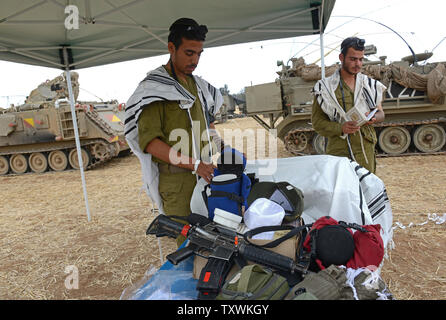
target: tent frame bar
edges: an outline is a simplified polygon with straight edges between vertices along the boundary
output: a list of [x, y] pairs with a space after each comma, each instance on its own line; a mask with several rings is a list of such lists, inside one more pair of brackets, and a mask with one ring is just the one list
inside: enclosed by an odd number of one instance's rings
[[62, 68], [63, 66], [62, 64], [49, 60], [49, 58], [46, 58], [40, 55], [28, 53], [29, 52], [23, 52], [19, 49], [8, 49], [8, 48], [5, 50], [0, 49], [0, 51], [7, 51], [11, 52], [36, 60], [48, 63], [58, 68]]

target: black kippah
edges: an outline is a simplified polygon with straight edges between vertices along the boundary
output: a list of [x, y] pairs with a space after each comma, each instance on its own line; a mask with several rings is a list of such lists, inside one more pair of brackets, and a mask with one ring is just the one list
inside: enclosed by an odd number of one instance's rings
[[190, 26], [194, 27], [198, 27], [199, 26], [197, 22], [194, 20], [190, 18], [182, 18], [178, 19], [170, 26], [169, 31], [171, 31], [178, 28], [185, 28]]
[[200, 25], [194, 20], [190, 18], [179, 18], [170, 26], [169, 30], [171, 35], [178, 33], [185, 37], [198, 38], [203, 38], [204, 41], [205, 36], [208, 31], [207, 27], [204, 25]]

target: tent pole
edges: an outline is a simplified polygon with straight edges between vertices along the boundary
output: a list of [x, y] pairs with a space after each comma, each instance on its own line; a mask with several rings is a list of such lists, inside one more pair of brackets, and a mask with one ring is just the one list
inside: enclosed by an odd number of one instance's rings
[[325, 78], [325, 70], [324, 53], [324, 37], [322, 31], [320, 34], [320, 42], [321, 60], [321, 79]]
[[82, 181], [83, 191], [87, 214], [88, 221], [92, 220], [91, 219], [87, 194], [85, 177], [84, 172], [83, 163], [80, 144], [79, 134], [78, 130], [77, 119], [75, 109], [75, 104], [71, 80], [71, 74], [69, 69], [67, 66], [65, 73], [66, 77], [70, 103], [71, 108], [71, 112], [75, 137], [77, 153], [81, 176]]
[[325, 70], [324, 51], [324, 35], [323, 20], [323, 16], [324, 0], [322, 0], [322, 3], [320, 13], [320, 19], [319, 23], [320, 29], [320, 42], [321, 62], [321, 79], [324, 79], [325, 77]]

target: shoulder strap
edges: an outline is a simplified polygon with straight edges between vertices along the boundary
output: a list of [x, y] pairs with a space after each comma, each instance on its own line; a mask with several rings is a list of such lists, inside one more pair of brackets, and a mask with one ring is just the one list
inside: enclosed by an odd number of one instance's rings
[[202, 197], [206, 206], [206, 209], [209, 210], [208, 203], [208, 196], [207, 191], [210, 187], [210, 184], [206, 184], [202, 192]]
[[349, 223], [342, 221], [340, 221], [337, 223], [345, 228], [350, 228], [363, 232], [367, 232], [369, 231], [362, 226], [356, 223]]
[[[252, 245], [264, 248], [272, 248], [276, 247], [281, 243], [286, 240], [292, 238], [300, 232], [312, 226], [312, 224], [307, 224], [297, 227], [290, 226], [284, 225], [286, 226], [269, 226], [259, 227], [248, 231], [243, 235], [246, 242]], [[281, 230], [291, 230], [287, 234], [277, 239], [267, 243], [263, 245], [258, 245], [250, 242], [249, 238], [252, 238], [252, 236], [265, 232], [274, 231], [279, 231]]]
[[244, 198], [242, 196], [238, 196], [237, 194], [219, 190], [211, 190], [211, 194], [210, 197], [224, 197], [228, 198], [228, 199], [239, 203], [243, 203], [244, 202]]

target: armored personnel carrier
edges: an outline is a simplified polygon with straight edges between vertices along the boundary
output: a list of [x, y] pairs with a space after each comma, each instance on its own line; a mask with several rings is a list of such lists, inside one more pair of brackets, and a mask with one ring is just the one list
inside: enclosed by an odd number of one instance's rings
[[[19, 174], [30, 172], [42, 173], [48, 170], [61, 171], [72, 168], [79, 169], [71, 109], [67, 99], [68, 95], [66, 80], [63, 74], [54, 79], [43, 83], [33, 90], [23, 105], [17, 106], [12, 106], [8, 109], [0, 109], [0, 176], [10, 173]], [[116, 101], [104, 102], [85, 102], [77, 101], [75, 106], [83, 163], [86, 169], [92, 168], [108, 160], [129, 149], [124, 136], [124, 104], [120, 104]], [[79, 91], [78, 76], [77, 72], [71, 72], [73, 91], [76, 101]]]
[[[386, 116], [384, 122], [374, 125], [378, 136], [377, 152], [378, 156], [399, 156], [417, 154], [432, 154], [445, 153], [446, 136], [445, 132], [446, 124], [446, 62], [426, 63], [433, 53], [426, 53], [407, 57], [399, 61], [386, 65], [386, 57], [380, 57], [380, 61], [365, 61], [362, 72], [384, 83], [387, 88], [382, 105]], [[282, 70], [278, 72], [279, 77], [275, 82], [246, 87], [246, 93], [247, 115], [251, 116], [266, 129], [277, 129], [277, 135], [284, 143], [287, 150], [294, 155], [323, 154], [325, 150], [325, 139], [313, 130], [311, 122], [311, 113], [313, 98], [311, 91], [315, 83], [321, 76], [321, 68], [314, 64], [308, 66], [302, 58], [293, 58], [291, 67], [287, 67], [282, 64]], [[330, 75], [340, 67], [336, 64], [325, 68], [326, 77]]]
[[241, 94], [234, 95], [230, 94], [227, 85], [223, 86], [225, 87], [219, 89], [223, 98], [223, 103], [220, 109], [216, 115], [216, 123], [223, 123], [230, 119], [240, 117], [244, 117], [246, 113], [244, 110], [245, 103], [240, 97]]

